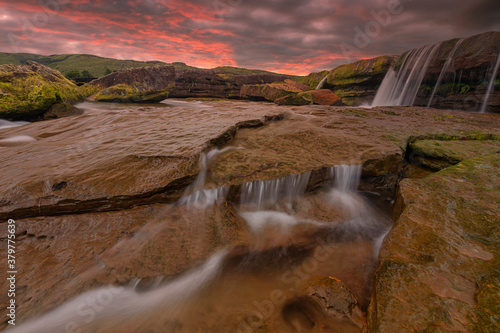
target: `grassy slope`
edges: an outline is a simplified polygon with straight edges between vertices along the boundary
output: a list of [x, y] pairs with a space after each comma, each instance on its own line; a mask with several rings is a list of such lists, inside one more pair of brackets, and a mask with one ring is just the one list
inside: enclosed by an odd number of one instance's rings
[[[27, 60], [32, 60], [60, 71], [61, 73], [66, 74], [72, 70], [76, 70], [80, 71], [87, 70], [93, 75], [97, 77], [104, 75], [107, 68], [113, 71], [118, 70], [123, 68], [165, 65], [165, 63], [158, 61], [148, 61], [146, 62], [130, 60], [120, 60], [95, 56], [91, 55], [81, 54], [57, 55], [45, 56], [33, 54], [21, 53], [0, 53], [0, 64], [22, 64]], [[192, 68], [192, 67], [175, 62], [174, 67], [181, 68]]]
[[[54, 55], [48, 56], [24, 53], [0, 53], [0, 64], [22, 64], [27, 60], [31, 60], [58, 70], [65, 75], [72, 70], [77, 70], [81, 72], [86, 69], [93, 75], [97, 77], [104, 76], [107, 67], [113, 71], [125, 68], [164, 65], [167, 63], [156, 61], [149, 61], [145, 62], [130, 60], [120, 60], [100, 57], [92, 55], [80, 54]], [[213, 69], [226, 71], [232, 74], [273, 73], [267, 71], [241, 68], [231, 67], [218, 67]], [[177, 69], [195, 68], [179, 62], [171, 63]]]

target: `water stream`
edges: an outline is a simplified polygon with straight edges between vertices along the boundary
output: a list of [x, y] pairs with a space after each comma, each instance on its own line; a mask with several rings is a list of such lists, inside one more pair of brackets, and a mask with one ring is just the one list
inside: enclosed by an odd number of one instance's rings
[[483, 102], [481, 106], [480, 112], [483, 113], [486, 111], [488, 101], [491, 93], [493, 89], [495, 78], [496, 80], [497, 75], [500, 65], [500, 53], [498, 56], [491, 75], [487, 89], [487, 91], [484, 97]]
[[[361, 165], [340, 165], [330, 168], [330, 178], [324, 185], [306, 193], [311, 173], [292, 175], [279, 179], [246, 183], [241, 186], [238, 203], [231, 204], [247, 226], [249, 234], [246, 245], [226, 248], [213, 253], [203, 264], [180, 276], [143, 291], [134, 287], [108, 286], [86, 292], [38, 318], [28, 321], [8, 332], [93, 332], [221, 332], [225, 331], [254, 332], [266, 322], [281, 331], [290, 331], [289, 323], [297, 321], [296, 314], [282, 311], [285, 300], [294, 298], [304, 282], [315, 276], [334, 276], [342, 281], [358, 298], [365, 310], [370, 301], [373, 276], [377, 263], [377, 255], [381, 241], [390, 228], [389, 216], [375, 207], [357, 191], [361, 174]], [[200, 172], [196, 180], [179, 201], [178, 205], [186, 205], [190, 211], [218, 210], [217, 202], [226, 198], [228, 187], [204, 189], [208, 184], [210, 164], [218, 156], [229, 151], [228, 149], [214, 149], [200, 157]], [[331, 324], [333, 329], [348, 332], [352, 327], [342, 321]], [[275, 301], [274, 295], [278, 294], [283, 301]], [[128, 251], [134, 251], [128, 246], [121, 246]], [[96, 306], [88, 305], [92, 299]]]
[[419, 89], [428, 67], [436, 51], [440, 47], [441, 43], [437, 43], [424, 46], [418, 49], [411, 50], [404, 58], [400, 69], [397, 71], [391, 68], [387, 73], [379, 88], [373, 101], [371, 106], [391, 106], [412, 105]]
[[[431, 94], [431, 96], [427, 105], [427, 107], [430, 107], [435, 94], [443, 78], [449, 71], [453, 63], [453, 58], [456, 52], [464, 40], [464, 38], [462, 38], [455, 44], [453, 48], [448, 55], [448, 56], [445, 62]], [[455, 71], [452, 72], [455, 74]]]

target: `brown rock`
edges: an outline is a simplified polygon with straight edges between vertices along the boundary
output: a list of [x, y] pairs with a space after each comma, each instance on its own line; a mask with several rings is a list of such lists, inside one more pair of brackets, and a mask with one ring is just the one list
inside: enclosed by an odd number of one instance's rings
[[340, 97], [328, 89], [322, 89], [318, 90], [310, 90], [298, 95], [302, 96], [308, 100], [315, 104], [337, 106], [342, 105], [342, 101]]
[[[175, 111], [183, 114], [182, 121], [175, 121], [169, 107], [138, 107], [128, 112], [126, 117], [118, 117], [112, 107], [96, 112], [92, 110], [84, 115], [31, 124], [27, 126], [3, 129], [0, 139], [23, 135], [34, 140], [17, 148], [4, 149], [1, 156], [3, 196], [0, 200], [0, 215], [4, 218], [22, 217], [130, 208], [134, 205], [161, 202], [173, 202], [182, 194], [186, 186], [190, 184], [198, 172], [198, 161], [200, 153], [212, 143], [222, 145], [233, 137], [239, 127], [257, 126], [264, 123], [267, 115], [272, 120], [284, 111], [277, 106], [271, 105], [243, 113], [238, 107], [247, 108], [248, 104], [241, 102], [205, 102], [204, 107], [210, 110], [212, 105], [217, 106], [217, 113], [207, 113], [203, 115], [204, 122], [199, 121], [202, 108], [195, 112], [190, 106], [176, 106]], [[56, 192], [53, 186], [63, 182], [68, 185]], [[206, 126], [206, 122], [212, 122], [212, 126]], [[21, 167], [24, 162], [30, 167]], [[187, 137], [185, 133], [196, 133]], [[132, 141], [125, 138], [136, 138]], [[59, 149], [54, 149], [55, 143]], [[25, 171], [19, 173], [20, 168]]]
[[367, 332], [367, 328], [366, 319], [360, 307], [360, 303], [344, 284], [339, 280], [333, 277], [315, 277], [305, 282], [298, 294], [296, 299], [286, 304], [283, 310], [284, 321], [292, 331], [299, 332], [316, 327], [316, 332], [329, 332], [333, 331], [350, 332]]
[[281, 97], [275, 100], [274, 101], [275, 104], [280, 105], [296, 105], [294, 106], [307, 105], [312, 104], [312, 102], [304, 97], [300, 95], [295, 93], [292, 93], [286, 96], [282, 97]]
[[83, 111], [70, 104], [66, 103], [59, 103], [54, 105], [44, 114], [43, 118], [46, 119], [54, 119], [71, 116], [83, 114]]
[[498, 191], [500, 180], [498, 169], [500, 162], [500, 154], [496, 153], [469, 159], [421, 179], [405, 179], [400, 184], [395, 213], [395, 225], [385, 240], [379, 256], [381, 263], [376, 274], [375, 299], [369, 308], [369, 331], [375, 332], [453, 331], [458, 332], [493, 332], [499, 328], [495, 318], [500, 300], [500, 280], [497, 273], [500, 265], [500, 251], [496, 237], [500, 232], [498, 221]]
[[[88, 96], [94, 96], [97, 100], [108, 101], [147, 102], [152, 101], [157, 102], [167, 98], [185, 98], [189, 97], [204, 98], [240, 98], [240, 91], [242, 86], [268, 83], [285, 80], [290, 76], [268, 73], [237, 74], [223, 70], [193, 69], [176, 69], [172, 66], [156, 66], [124, 69], [93, 81], [80, 89]], [[109, 90], [114, 87], [114, 90]]]
[[240, 96], [243, 98], [247, 98], [253, 100], [266, 100], [272, 102], [280, 98], [287, 96], [291, 94], [305, 91], [309, 89], [309, 87], [302, 84], [292, 80], [288, 79], [283, 82], [276, 82], [268, 84], [260, 85], [245, 85], [241, 87]]

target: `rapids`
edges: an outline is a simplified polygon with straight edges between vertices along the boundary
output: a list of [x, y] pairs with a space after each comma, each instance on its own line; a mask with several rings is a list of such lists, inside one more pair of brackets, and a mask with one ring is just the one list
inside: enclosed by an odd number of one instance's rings
[[[297, 323], [296, 313], [281, 313], [282, 301], [277, 302], [273, 295], [280, 295], [279, 300], [293, 299], [303, 283], [313, 276], [334, 276], [344, 282], [358, 298], [365, 310], [369, 303], [374, 270], [381, 241], [389, 229], [390, 220], [386, 213], [378, 209], [357, 191], [361, 174], [361, 165], [340, 165], [329, 168], [330, 179], [322, 186], [306, 192], [311, 172], [265, 181], [255, 181], [241, 185], [238, 203], [233, 203], [238, 213], [246, 223], [250, 234], [248, 244], [239, 247], [222, 249], [212, 255], [206, 262], [179, 276], [158, 284], [151, 285], [131, 282], [129, 286], [108, 286], [85, 292], [42, 316], [28, 321], [8, 332], [104, 332], [137, 332], [147, 328], [147, 332], [162, 332], [227, 331], [252, 332], [268, 322], [283, 331], [291, 329], [290, 323]], [[210, 164], [220, 155], [235, 147], [211, 150], [200, 157], [200, 171], [197, 178], [177, 204], [203, 215], [207, 209], [216, 209], [228, 192], [228, 187], [204, 189], [209, 184]], [[334, 327], [353, 329], [342, 320]], [[117, 248], [117, 251], [132, 250], [129, 244]], [[144, 242], [148, 239], [133, 237]]]

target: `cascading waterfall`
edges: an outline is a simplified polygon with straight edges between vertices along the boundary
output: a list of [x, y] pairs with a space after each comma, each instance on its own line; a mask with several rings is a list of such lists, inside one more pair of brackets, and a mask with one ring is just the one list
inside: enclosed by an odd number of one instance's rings
[[306, 189], [309, 179], [311, 173], [309, 172], [300, 174], [290, 175], [279, 179], [264, 181], [257, 180], [243, 185], [241, 189], [240, 205], [247, 205], [254, 206], [256, 209], [261, 210], [275, 206], [279, 200], [285, 198], [289, 200], [302, 196]]
[[372, 107], [377, 106], [390, 106], [413, 105], [416, 96], [431, 60], [441, 43], [427, 45], [420, 48], [411, 50], [403, 60], [403, 64], [397, 73], [392, 67], [387, 73], [382, 82], [372, 103]]
[[[250, 230], [258, 237], [251, 238], [248, 253], [242, 253], [239, 247], [220, 251], [211, 256], [203, 265], [173, 280], [141, 293], [135, 287], [105, 287], [86, 292], [39, 318], [30, 320], [8, 332], [38, 333], [63, 331], [69, 327], [82, 333], [99, 332], [138, 332], [147, 325], [156, 325], [152, 332], [166, 331], [167, 324], [182, 326], [181, 332], [200, 331], [200, 327], [208, 331], [200, 322], [214, 324], [213, 315], [226, 316], [230, 305], [233, 316], [248, 313], [258, 297], [265, 297], [275, 290], [282, 290], [289, 297], [295, 297], [294, 290], [282, 276], [301, 268], [302, 262], [316, 262], [314, 270], [308, 271], [306, 276], [337, 276], [367, 305], [370, 300], [371, 277], [376, 267], [378, 249], [388, 230], [387, 224], [357, 191], [361, 175], [361, 165], [339, 165], [329, 169], [330, 174], [334, 180], [329, 189], [321, 188], [305, 196], [311, 172], [286, 176], [275, 180], [250, 182], [241, 186], [240, 203], [237, 213], [246, 221]], [[291, 206], [284, 209], [282, 203], [290, 204], [293, 200], [297, 201], [297, 210], [311, 203], [323, 202], [332, 207], [349, 207], [343, 221], [318, 221], [303, 216]], [[189, 204], [200, 204], [199, 196], [209, 196], [203, 188], [211, 159], [227, 150], [214, 150], [202, 156], [200, 173], [191, 190], [196, 190], [179, 201]], [[248, 289], [248, 295], [237, 303], [242, 306], [242, 313], [235, 310], [233, 291], [243, 292]], [[93, 310], [87, 305], [89, 299], [105, 299], [106, 305]], [[273, 275], [251, 274], [260, 270], [273, 270]], [[319, 247], [326, 256], [314, 257]], [[91, 319], [85, 311], [88, 307], [93, 311]], [[211, 308], [208, 315], [199, 309]], [[299, 254], [311, 253], [307, 260]], [[351, 255], [353, 260], [345, 260], [344, 255]], [[269, 266], [269, 261], [280, 263]], [[204, 198], [201, 202], [213, 202]], [[198, 296], [203, 289], [203, 297]]]
[[206, 184], [209, 166], [215, 157], [230, 150], [239, 149], [232, 147], [226, 147], [228, 148], [220, 149], [215, 148], [206, 153], [202, 153], [200, 159], [200, 171], [196, 179], [186, 190], [183, 196], [179, 200], [179, 204], [189, 205], [198, 208], [206, 208], [212, 205], [219, 200], [224, 199], [229, 191], [229, 187], [225, 186], [216, 188], [203, 189]]
[[328, 73], [319, 83], [315, 89], [315, 90], [319, 90], [322, 89], [322, 88], [328, 77]]
[[448, 56], [437, 80], [430, 97], [427, 107], [430, 107], [435, 94], [445, 74], [447, 74], [453, 62], [453, 58], [456, 52], [464, 40], [464, 38], [462, 38], [455, 44], [453, 48], [448, 55]]
[[487, 91], [484, 97], [480, 112], [483, 113], [486, 111], [487, 105], [491, 92], [493, 88], [494, 82], [497, 76], [497, 73], [499, 69], [500, 65], [500, 54], [499, 54], [496, 61], [487, 89]]

